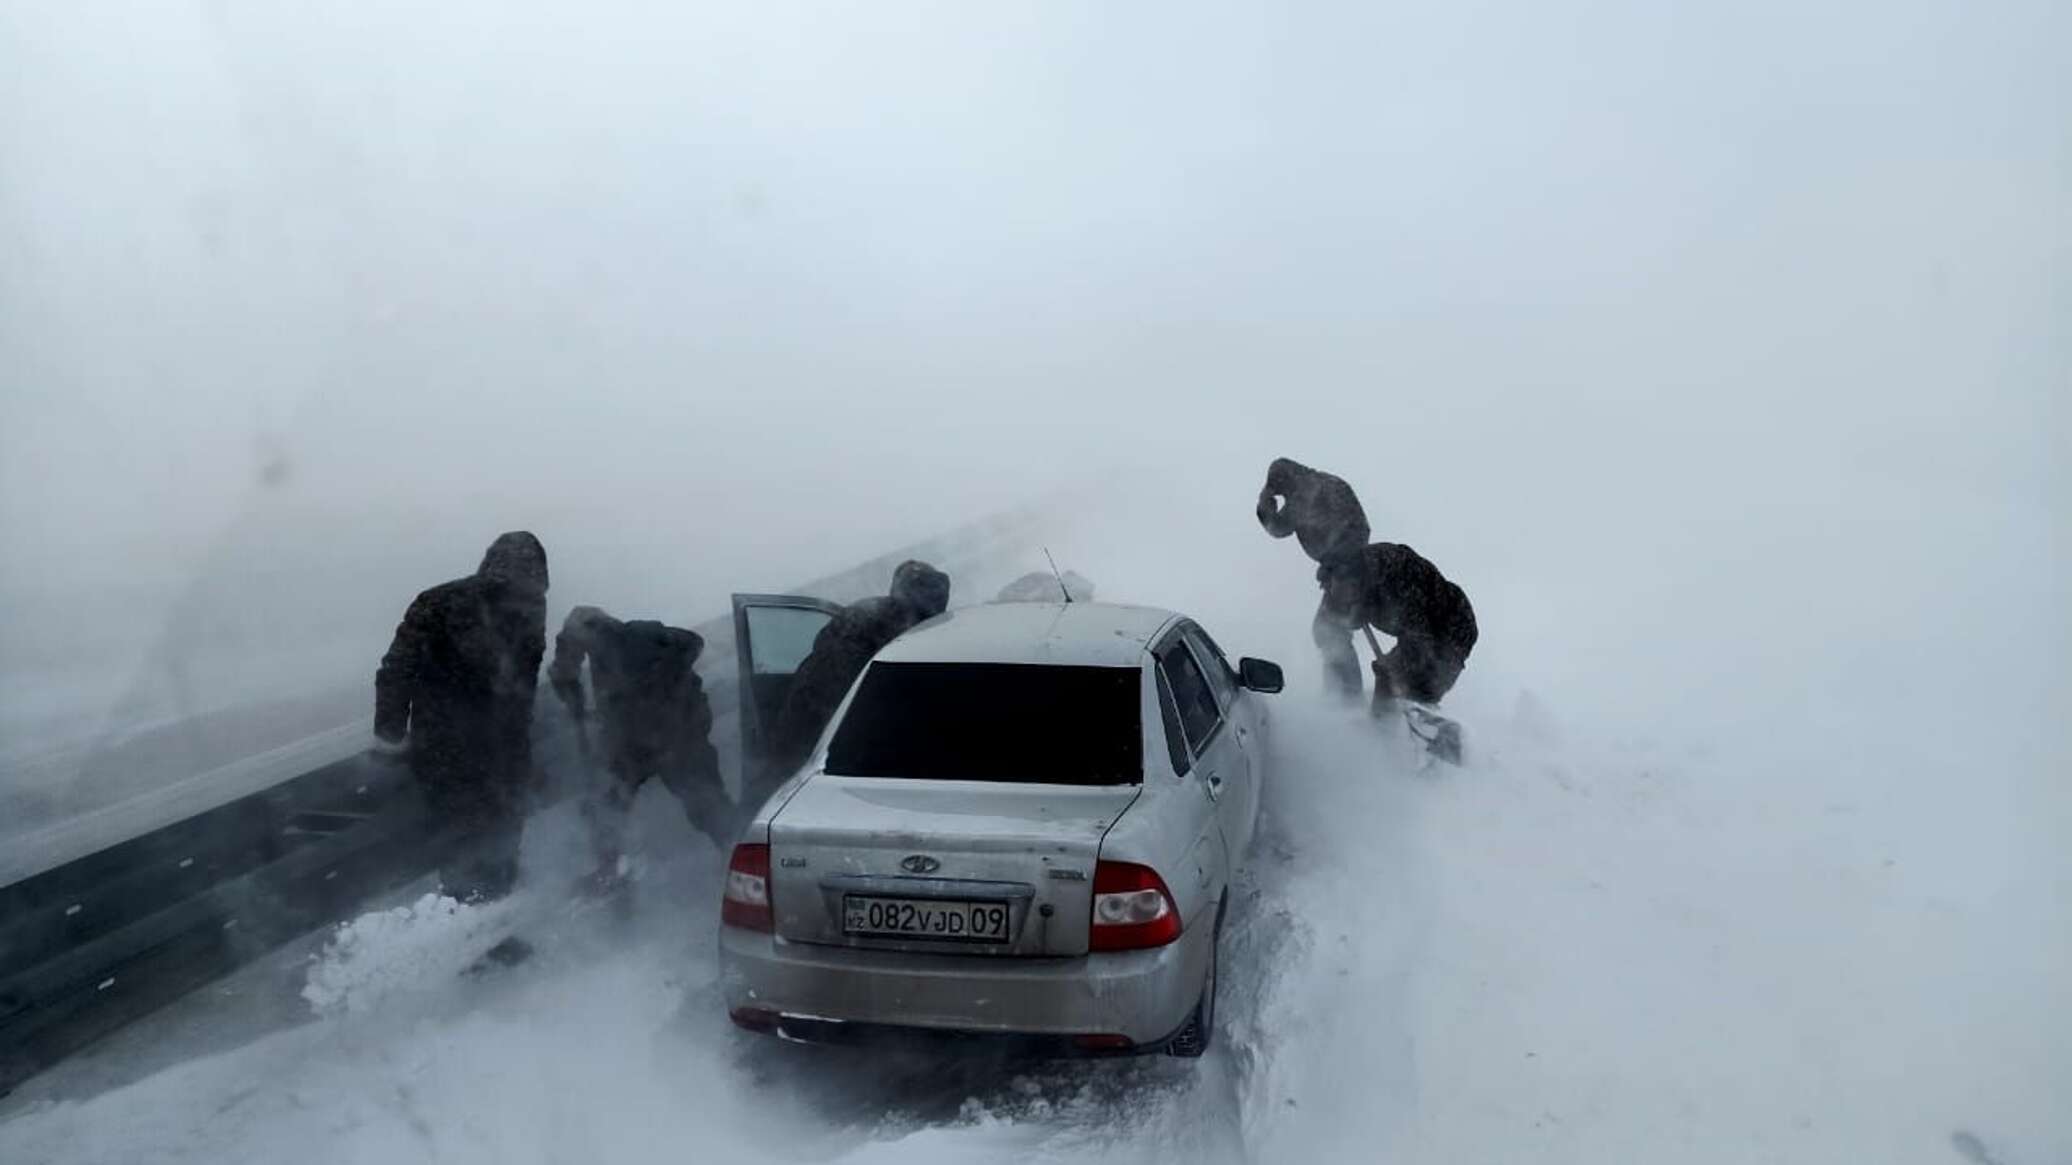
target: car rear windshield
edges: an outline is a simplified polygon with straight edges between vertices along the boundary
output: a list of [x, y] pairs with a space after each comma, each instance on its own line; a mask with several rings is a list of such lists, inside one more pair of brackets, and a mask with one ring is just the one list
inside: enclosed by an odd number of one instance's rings
[[835, 775], [1082, 785], [1137, 784], [1142, 778], [1139, 668], [975, 663], [872, 663], [830, 744], [826, 770]]

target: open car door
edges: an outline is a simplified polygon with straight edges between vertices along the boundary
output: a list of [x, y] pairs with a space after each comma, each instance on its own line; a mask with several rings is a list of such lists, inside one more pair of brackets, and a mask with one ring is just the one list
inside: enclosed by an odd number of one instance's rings
[[808, 655], [819, 632], [843, 609], [838, 604], [802, 595], [734, 594], [732, 600], [739, 687], [738, 711], [744, 775], [761, 774], [768, 760], [770, 736], [800, 666]]

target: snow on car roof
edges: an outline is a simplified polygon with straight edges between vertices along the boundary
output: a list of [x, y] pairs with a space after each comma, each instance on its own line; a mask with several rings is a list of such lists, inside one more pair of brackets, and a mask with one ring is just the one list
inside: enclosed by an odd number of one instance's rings
[[877, 658], [890, 662], [986, 662], [1096, 666], [1132, 666], [1139, 663], [1153, 637], [1178, 616], [1168, 610], [1106, 603], [1038, 603], [1018, 602], [980, 605], [956, 610], [921, 625], [887, 646]]

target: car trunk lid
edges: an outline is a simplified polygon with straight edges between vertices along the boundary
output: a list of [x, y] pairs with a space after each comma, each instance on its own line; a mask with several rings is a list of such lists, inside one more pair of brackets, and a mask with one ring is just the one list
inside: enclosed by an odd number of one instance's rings
[[[777, 934], [789, 941], [883, 949], [1062, 958], [1087, 953], [1092, 876], [1103, 837], [1141, 793], [1138, 785], [1078, 786], [817, 775], [806, 781], [771, 824], [771, 893]], [[860, 934], [845, 926], [845, 906], [858, 911], [872, 903], [908, 902], [943, 916], [936, 904], [980, 903], [1006, 909], [1005, 941], [962, 935]], [[864, 929], [861, 913], [850, 920]]]

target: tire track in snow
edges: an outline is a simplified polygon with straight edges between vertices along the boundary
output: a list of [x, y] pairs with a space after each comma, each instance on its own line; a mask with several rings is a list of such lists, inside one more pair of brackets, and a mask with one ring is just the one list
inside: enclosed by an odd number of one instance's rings
[[1241, 945], [1250, 948], [1257, 994], [1247, 1011], [1254, 1031], [1248, 1040], [1243, 1129], [1246, 1160], [1373, 1158], [1407, 1135], [1413, 1126], [1417, 1092], [1416, 1051], [1409, 1023], [1416, 973], [1435, 902], [1418, 830], [1427, 784], [1376, 742], [1374, 725], [1360, 711], [1296, 704], [1284, 708], [1275, 729], [1275, 759], [1252, 876], [1258, 905]]

